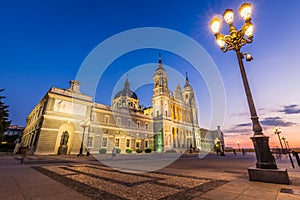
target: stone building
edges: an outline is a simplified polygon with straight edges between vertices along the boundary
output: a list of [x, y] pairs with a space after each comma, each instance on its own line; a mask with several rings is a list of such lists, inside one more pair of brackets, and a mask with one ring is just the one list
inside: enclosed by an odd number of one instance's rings
[[15, 135], [22, 136], [23, 132], [25, 127], [21, 127], [17, 125], [10, 125], [5, 131], [3, 134], [6, 135], [11, 136]]
[[121, 148], [121, 153], [125, 153], [127, 149], [132, 149], [134, 153], [136, 149], [144, 150], [149, 147], [152, 151], [161, 152], [170, 151], [183, 152], [191, 146], [200, 150], [211, 151], [217, 136], [224, 143], [222, 135], [219, 129], [212, 134], [205, 129], [200, 129], [198, 122], [198, 116], [194, 93], [193, 89], [186, 74], [186, 83], [182, 89], [179, 84], [172, 94], [168, 87], [168, 75], [163, 67], [161, 57], [159, 57], [158, 65], [153, 77], [154, 84], [152, 102], [152, 107], [146, 108], [139, 106], [139, 100], [135, 92], [130, 89], [129, 81], [127, 76], [123, 89], [115, 95], [111, 106], [100, 104], [93, 101], [91, 97], [81, 93], [80, 88], [80, 83], [74, 80], [70, 81], [70, 85], [69, 89], [63, 89], [52, 87], [35, 107], [27, 117], [26, 126], [22, 139], [22, 145], [27, 146], [31, 149], [31, 153], [40, 154], [76, 154], [80, 151], [81, 143], [85, 149], [93, 154], [98, 154], [100, 149], [106, 149], [108, 153], [115, 147]]

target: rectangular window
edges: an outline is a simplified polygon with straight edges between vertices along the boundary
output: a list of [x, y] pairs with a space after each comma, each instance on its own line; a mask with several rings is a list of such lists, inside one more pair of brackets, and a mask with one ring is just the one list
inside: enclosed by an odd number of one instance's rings
[[145, 148], [148, 148], [148, 141], [145, 141]]
[[107, 115], [105, 115], [105, 123], [108, 124], [109, 124], [109, 116]]
[[121, 125], [121, 118], [119, 117], [117, 117], [117, 125]]
[[141, 146], [141, 140], [137, 139], [136, 142], [136, 148], [140, 148]]
[[87, 147], [92, 147], [93, 145], [92, 146], [93, 142], [93, 137], [88, 137], [87, 140]]
[[137, 126], [139, 129], [140, 125], [140, 122], [138, 120], [137, 122]]
[[101, 146], [103, 147], [107, 147], [107, 138], [102, 138], [102, 142]]
[[129, 148], [130, 148], [130, 139], [127, 139], [126, 142], [126, 147]]
[[146, 123], [145, 126], [146, 129], [148, 129], [148, 123]]
[[118, 137], [116, 140], [115, 138], [115, 147], [119, 147], [119, 146], [120, 141]]

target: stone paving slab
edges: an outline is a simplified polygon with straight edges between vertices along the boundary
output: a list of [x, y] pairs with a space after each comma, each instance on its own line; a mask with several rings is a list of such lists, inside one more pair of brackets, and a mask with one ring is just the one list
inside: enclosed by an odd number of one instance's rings
[[7, 156], [0, 156], [0, 175], [1, 185], [0, 189], [1, 199], [23, 200], [34, 199], [47, 199], [63, 199], [88, 199], [88, 198], [65, 186], [61, 184], [38, 172], [30, 167], [25, 165], [21, 165], [19, 160], [14, 159], [13, 157]]
[[[221, 200], [239, 199], [244, 200], [251, 199], [300, 200], [300, 169], [298, 166], [294, 169], [290, 168], [289, 163], [284, 160], [279, 161], [278, 166], [288, 168], [289, 174], [292, 181], [292, 185], [285, 185], [256, 182], [249, 182], [247, 174], [247, 169], [225, 169], [222, 171], [212, 168], [202, 168], [204, 169], [191, 168], [177, 169], [176, 166], [167, 167], [155, 172], [147, 173], [135, 173], [120, 171], [104, 166], [100, 163], [91, 157], [86, 157], [76, 158], [76, 156], [33, 156], [25, 159], [25, 165], [20, 165], [19, 161], [8, 155], [0, 155], [0, 177], [2, 181], [0, 188], [1, 195], [0, 199], [66, 199], [140, 199], [182, 199], [186, 200], [190, 199]], [[189, 162], [187, 157], [184, 162]]]

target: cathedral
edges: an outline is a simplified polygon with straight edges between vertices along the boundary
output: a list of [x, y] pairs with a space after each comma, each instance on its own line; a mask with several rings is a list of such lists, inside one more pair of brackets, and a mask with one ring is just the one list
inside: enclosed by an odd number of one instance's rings
[[191, 147], [200, 151], [212, 151], [217, 145], [224, 149], [224, 143], [223, 134], [219, 127], [215, 130], [208, 130], [200, 127], [198, 121], [198, 112], [195, 101], [195, 95], [187, 74], [185, 84], [182, 88], [179, 84], [172, 93], [168, 86], [168, 76], [163, 66], [161, 56], [159, 56], [158, 64], [153, 76], [153, 87], [152, 106], [147, 108], [139, 105], [139, 100], [137, 94], [130, 89], [130, 83], [127, 76], [124, 84], [124, 88], [115, 95], [112, 102], [112, 106], [104, 105], [93, 101], [92, 97], [81, 93], [80, 88], [80, 82], [74, 80], [70, 81], [70, 87], [67, 89], [52, 87], [30, 113], [26, 120], [26, 127], [21, 141], [23, 146], [28, 146], [30, 154], [75, 154], [82, 153], [82, 148], [89, 153], [96, 154], [103, 152], [111, 153], [113, 148], [118, 148], [120, 153], [152, 151], [159, 152], [185, 152], [187, 148]]

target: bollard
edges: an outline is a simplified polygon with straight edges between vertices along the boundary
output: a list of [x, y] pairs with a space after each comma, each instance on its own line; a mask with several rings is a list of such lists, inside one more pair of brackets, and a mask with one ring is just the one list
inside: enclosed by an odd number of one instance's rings
[[299, 168], [300, 166], [300, 159], [298, 153], [299, 152], [294, 152], [294, 157], [295, 155]]

